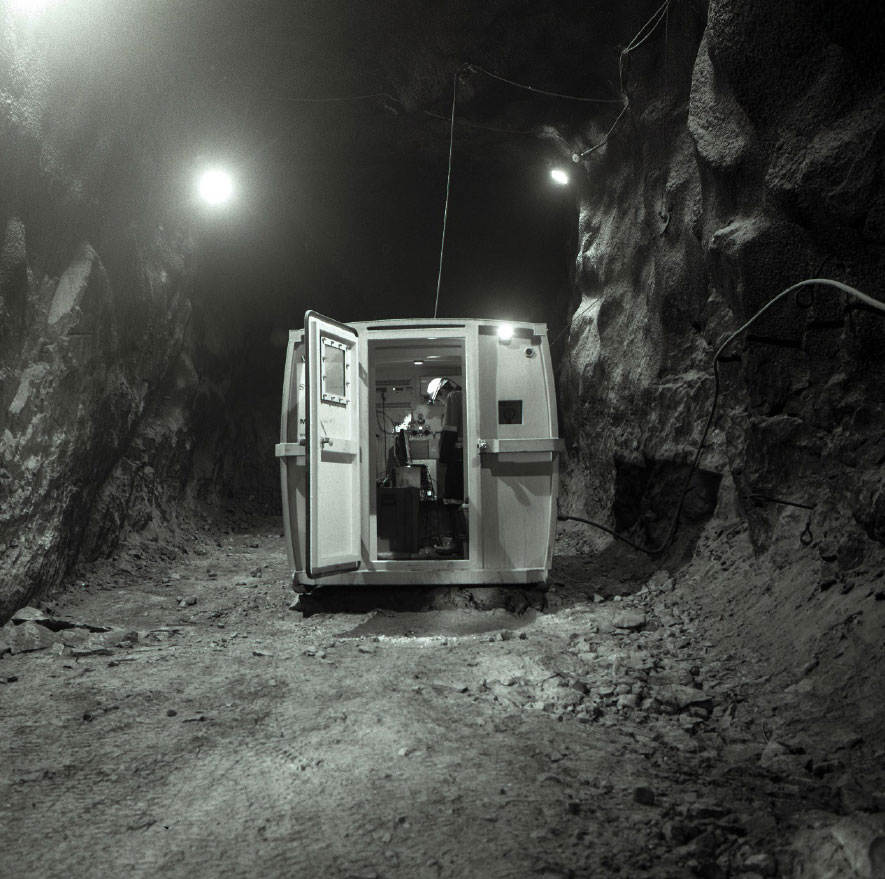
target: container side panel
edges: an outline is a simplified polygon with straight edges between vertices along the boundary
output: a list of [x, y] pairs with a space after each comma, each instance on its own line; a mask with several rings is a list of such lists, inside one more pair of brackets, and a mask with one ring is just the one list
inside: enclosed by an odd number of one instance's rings
[[[550, 523], [554, 513], [557, 461], [554, 454], [530, 452], [501, 454], [486, 453], [482, 457], [483, 560], [485, 568], [545, 568], [549, 565], [551, 533]], [[553, 440], [555, 414], [548, 384], [549, 363], [545, 335], [541, 346], [520, 338], [503, 343], [496, 335], [479, 335], [480, 415], [480, 441], [510, 440]]]
[[[540, 335], [543, 343], [538, 347], [542, 358], [545, 378], [547, 405], [550, 423], [550, 434], [554, 437], [559, 437], [558, 416], [553, 366], [546, 325]], [[553, 457], [553, 468], [551, 484], [551, 504], [549, 513], [546, 570], [551, 567], [553, 558], [558, 508], [559, 483], [560, 485], [559, 468], [560, 456], [556, 453]]]

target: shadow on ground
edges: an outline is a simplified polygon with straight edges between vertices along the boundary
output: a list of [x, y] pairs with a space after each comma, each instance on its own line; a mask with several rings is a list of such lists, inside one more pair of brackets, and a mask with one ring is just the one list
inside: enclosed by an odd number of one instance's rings
[[464, 609], [491, 610], [500, 609], [519, 616], [530, 610], [542, 610], [546, 607], [547, 585], [529, 586], [424, 587], [411, 585], [398, 587], [386, 586], [334, 586], [320, 587], [298, 596], [294, 609], [302, 612], [305, 618], [318, 613], [364, 613], [376, 610], [416, 613], [420, 612]]
[[500, 607], [483, 612], [465, 615], [462, 609], [439, 610], [433, 613], [413, 612], [382, 611], [338, 637], [342, 639], [371, 636], [420, 638], [425, 637], [460, 637], [507, 631], [513, 632], [530, 626], [538, 616], [537, 610], [528, 609], [518, 616]]

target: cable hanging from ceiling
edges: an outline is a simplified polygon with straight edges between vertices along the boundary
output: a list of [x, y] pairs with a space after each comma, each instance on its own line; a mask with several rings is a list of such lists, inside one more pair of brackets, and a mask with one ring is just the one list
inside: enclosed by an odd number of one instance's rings
[[672, 0], [665, 0], [640, 29], [630, 42], [621, 52], [619, 58], [619, 78], [622, 94], [625, 98], [624, 107], [602, 140], [596, 144], [580, 152], [573, 153], [571, 157], [573, 162], [577, 164], [607, 143], [622, 117], [630, 107], [626, 84], [624, 63], [629, 54], [641, 46], [650, 38], [662, 21], [668, 22], [669, 7]]
[[557, 98], [566, 100], [593, 103], [621, 103], [620, 99], [610, 99], [594, 98], [577, 96], [539, 89], [533, 86], [515, 81], [496, 74], [472, 63], [465, 64], [463, 68], [472, 72], [477, 72], [515, 87], [529, 91], [533, 93]]
[[[592, 98], [545, 90], [501, 76], [468, 61], [460, 65], [454, 75], [451, 114], [449, 120], [449, 150], [445, 200], [434, 314], [435, 319], [438, 314], [451, 179], [458, 79], [465, 72], [480, 73], [491, 78], [532, 93], [565, 100], [589, 103], [623, 104], [621, 111], [615, 119], [602, 141], [583, 151], [572, 155], [572, 161], [578, 163], [607, 143], [618, 124], [630, 107], [624, 80], [623, 60], [648, 40], [662, 21], [666, 20], [671, 0], [664, 0], [621, 53], [619, 60], [619, 76], [624, 100]], [[464, 122], [468, 125], [506, 133], [523, 133], [519, 132], [505, 132], [501, 129], [495, 129]], [[428, 111], [423, 111], [429, 116], [444, 118]]]
[[573, 153], [571, 158], [574, 163], [578, 163], [606, 144], [620, 121], [629, 108], [629, 104], [625, 104], [623, 108], [614, 121], [612, 125], [602, 140], [593, 146], [579, 153]]
[[666, 17], [671, 0], [664, 0], [660, 7], [655, 11], [647, 22], [642, 26], [633, 39], [621, 53], [622, 58], [646, 42], [661, 22]]
[[[479, 73], [512, 86], [537, 94], [565, 100], [588, 103], [617, 104], [624, 103], [621, 99], [586, 97], [542, 89], [500, 75], [473, 63], [467, 62], [458, 67], [458, 76], [466, 71]], [[402, 100], [387, 92], [377, 92], [345, 96], [294, 96], [283, 98], [287, 103], [306, 103], [319, 104], [350, 103], [368, 100], [381, 99], [403, 106]], [[642, 27], [621, 53], [620, 59], [621, 87], [625, 93], [623, 78], [623, 60], [631, 52], [638, 48], [650, 37], [661, 22], [666, 20], [671, 0], [666, 0]], [[474, 128], [507, 134], [536, 135], [534, 131], [501, 128], [482, 125], [464, 120], [456, 120], [458, 124]], [[630, 106], [626, 103], [603, 141], [580, 154], [582, 157], [591, 153], [605, 144], [619, 121]], [[425, 109], [423, 113], [429, 117], [449, 121], [449, 119]]]
[[[404, 108], [402, 100], [386, 92], [378, 92], [359, 95], [334, 97], [290, 97], [283, 99], [290, 103], [313, 103], [317, 104], [330, 103], [345, 103], [376, 99], [383, 99]], [[467, 121], [463, 119], [457, 119], [456, 124], [468, 127], [497, 133], [530, 136], [537, 136], [537, 132], [532, 130], [509, 129], [484, 125]], [[449, 117], [427, 110], [422, 110], [423, 115], [446, 122], [450, 121]], [[465, 69], [463, 64], [461, 70]], [[387, 109], [392, 110], [389, 106]]]
[[[533, 130], [509, 129], [484, 125], [476, 123], [469, 122], [463, 119], [456, 119], [456, 124], [476, 129], [506, 134], [523, 135], [537, 137], [539, 132]], [[428, 110], [423, 110], [424, 115], [446, 122], [450, 121], [449, 116], [443, 116]]]
[[433, 318], [437, 318], [440, 292], [448, 211], [452, 166], [454, 133], [458, 78], [463, 68], [463, 64], [455, 73], [453, 79], [453, 90], [451, 111], [448, 164], [445, 201], [441, 240], [439, 266]]

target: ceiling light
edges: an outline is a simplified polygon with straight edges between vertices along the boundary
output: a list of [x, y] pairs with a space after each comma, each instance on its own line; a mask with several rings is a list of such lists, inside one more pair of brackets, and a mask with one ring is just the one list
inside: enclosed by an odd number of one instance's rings
[[559, 185], [567, 185], [569, 182], [569, 175], [563, 170], [559, 168], [555, 168], [551, 170], [550, 175], [553, 181]]
[[423, 365], [424, 361], [422, 360], [415, 360], [414, 363], [415, 366], [418, 366]]
[[224, 170], [216, 168], [205, 171], [199, 182], [199, 192], [204, 201], [213, 206], [221, 204], [229, 200], [233, 193], [233, 181], [230, 175]]
[[498, 337], [503, 342], [508, 342], [513, 338], [514, 328], [512, 324], [505, 323], [498, 326]]

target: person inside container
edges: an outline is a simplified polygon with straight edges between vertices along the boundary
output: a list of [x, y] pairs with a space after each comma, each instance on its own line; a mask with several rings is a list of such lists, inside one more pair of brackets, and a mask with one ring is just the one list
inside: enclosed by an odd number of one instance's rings
[[464, 478], [463, 426], [464, 422], [463, 392], [460, 386], [449, 378], [433, 378], [428, 385], [428, 396], [431, 403], [443, 402], [445, 406], [439, 440], [438, 459], [443, 468], [440, 488], [442, 500], [448, 511], [451, 525], [452, 543], [437, 547], [438, 551], [453, 552], [462, 557], [467, 558], [467, 523], [463, 508], [465, 495]]

